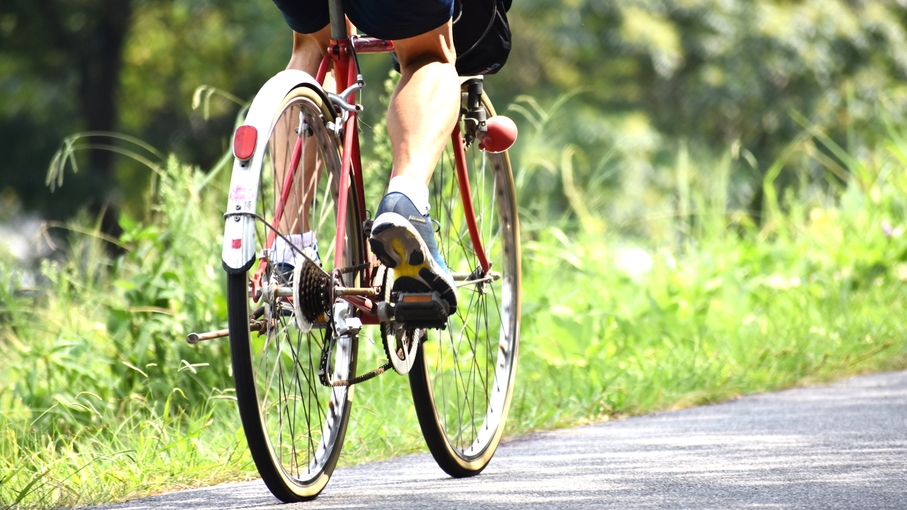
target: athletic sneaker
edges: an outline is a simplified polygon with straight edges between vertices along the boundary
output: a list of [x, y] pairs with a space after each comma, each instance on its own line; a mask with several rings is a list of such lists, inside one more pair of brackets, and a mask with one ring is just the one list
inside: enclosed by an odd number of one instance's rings
[[393, 269], [395, 279], [392, 292], [419, 293], [437, 291], [450, 307], [450, 315], [454, 313], [457, 303], [455, 286], [449, 270], [439, 251], [434, 235], [433, 225], [430, 217], [422, 214], [406, 195], [398, 192], [391, 192], [384, 196], [379, 205], [369, 241], [373, 253], [388, 267]]

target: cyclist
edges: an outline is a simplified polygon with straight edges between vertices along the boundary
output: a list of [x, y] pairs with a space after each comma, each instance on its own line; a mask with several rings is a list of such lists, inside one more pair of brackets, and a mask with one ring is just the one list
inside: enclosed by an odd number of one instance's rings
[[[450, 314], [456, 309], [457, 299], [452, 278], [434, 238], [434, 229], [429, 213], [428, 182], [458, 116], [460, 95], [452, 28], [453, 0], [343, 0], [348, 21], [370, 36], [392, 40], [400, 63], [401, 77], [389, 103], [387, 122], [394, 163], [387, 193], [380, 202], [370, 240], [373, 253], [386, 265], [395, 270], [394, 292], [420, 292], [437, 291], [450, 306]], [[326, 0], [274, 0], [294, 34], [292, 55], [288, 67], [315, 74], [329, 44], [330, 36], [328, 5]], [[305, 238], [314, 243], [310, 235]]]

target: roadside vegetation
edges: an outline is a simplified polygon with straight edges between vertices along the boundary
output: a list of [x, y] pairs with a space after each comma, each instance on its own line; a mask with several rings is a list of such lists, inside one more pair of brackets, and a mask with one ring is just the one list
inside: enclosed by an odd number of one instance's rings
[[[730, 175], [753, 163], [752, 156], [734, 145], [719, 155], [695, 154], [681, 142], [653, 174], [671, 177], [650, 186], [604, 185], [602, 177], [641, 168], [632, 147], [618, 146], [600, 161], [588, 161], [577, 148], [552, 138], [558, 103], [541, 108], [531, 98], [519, 98], [508, 111], [524, 126], [515, 169], [522, 205], [524, 264], [522, 347], [508, 436], [718, 401], [741, 395], [907, 366], [904, 313], [907, 297], [907, 140], [900, 128], [880, 123], [877, 145], [843, 149], [808, 124], [766, 173], [764, 212], [759, 218], [729, 207], [734, 191]], [[186, 332], [225, 328], [226, 311], [218, 248], [228, 170], [205, 173], [172, 159], [155, 164], [146, 214], [121, 217], [120, 255], [110, 255], [96, 218], [84, 216], [48, 229], [68, 234], [69, 248], [35, 268], [18, 267], [11, 256], [0, 259], [0, 508], [50, 508], [105, 502], [181, 488], [256, 477], [235, 411], [227, 340], [186, 346]], [[391, 374], [359, 386], [342, 463], [350, 464], [424, 450], [405, 379]], [[362, 343], [369, 355], [359, 365], [378, 364], [381, 347]]]
[[[736, 398], [748, 394], [907, 366], [907, 233], [907, 3], [834, 0], [576, 0], [569, 2], [515, 2], [509, 13], [515, 39], [508, 64], [485, 84], [499, 111], [514, 117], [522, 133], [512, 152], [519, 195], [524, 261], [522, 344], [508, 436]], [[227, 327], [224, 282], [219, 253], [229, 168], [229, 134], [243, 103], [288, 60], [290, 35], [271, 1], [182, 0], [50, 1], [54, 8], [40, 10], [33, 1], [0, 3], [0, 134], [5, 152], [0, 161], [0, 510], [78, 506], [256, 476], [236, 413], [227, 339], [187, 346], [186, 333]], [[342, 464], [356, 463], [424, 450], [406, 379], [388, 373], [357, 388]], [[379, 99], [391, 90], [389, 57], [362, 58], [367, 83], [362, 121], [370, 198], [376, 201], [391, 166]], [[5, 233], [20, 213], [43, 227], [33, 236], [32, 260]], [[362, 370], [378, 367], [382, 348], [363, 341]], [[44, 170], [62, 143], [47, 187]]]

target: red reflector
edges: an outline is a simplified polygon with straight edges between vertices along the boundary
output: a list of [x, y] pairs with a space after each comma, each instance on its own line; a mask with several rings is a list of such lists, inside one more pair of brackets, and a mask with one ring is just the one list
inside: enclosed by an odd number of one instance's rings
[[232, 242], [232, 248], [235, 249], [240, 249], [242, 246], [242, 240], [241, 238], [239, 239], [233, 239]]
[[244, 125], [237, 128], [234, 135], [233, 148], [234, 156], [241, 160], [248, 160], [254, 153], [257, 140], [257, 130], [252, 126], [248, 125]]

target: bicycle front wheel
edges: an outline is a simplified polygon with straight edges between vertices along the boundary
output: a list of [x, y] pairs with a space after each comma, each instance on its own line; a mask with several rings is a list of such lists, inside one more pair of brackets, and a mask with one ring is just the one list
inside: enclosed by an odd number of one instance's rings
[[[352, 387], [331, 387], [330, 382], [349, 380], [355, 373], [358, 347], [356, 336], [333, 336], [330, 322], [329, 279], [337, 238], [336, 217], [338, 198], [344, 192], [348, 198], [345, 246], [339, 263], [346, 267], [357, 265], [363, 258], [360, 224], [353, 186], [339, 190], [340, 163], [339, 139], [325, 124], [334, 120], [333, 110], [313, 88], [300, 87], [290, 92], [274, 113], [270, 126], [256, 126], [261, 136], [268, 135], [267, 152], [262, 159], [257, 207], [256, 244], [260, 259], [247, 274], [228, 274], [227, 290], [230, 339], [238, 406], [249, 448], [263, 480], [275, 496], [286, 503], [314, 498], [325, 486], [336, 465], [347, 428], [352, 398]], [[316, 263], [306, 261], [291, 244], [304, 250]], [[347, 276], [346, 285], [355, 284], [356, 276]]]
[[[517, 206], [509, 156], [506, 152], [494, 154], [481, 151], [474, 142], [467, 149], [465, 169], [472, 198], [472, 216], [465, 208], [456, 177], [457, 164], [451, 149], [446, 152], [435, 171], [430, 186], [432, 215], [440, 224], [439, 247], [457, 282], [459, 304], [455, 315], [450, 317], [445, 330], [428, 330], [409, 376], [416, 411], [424, 437], [433, 456], [443, 470], [454, 477], [474, 476], [486, 467], [501, 440], [512, 396], [519, 347], [521, 266]], [[469, 231], [469, 216], [474, 217], [482, 248], [491, 263], [490, 273], [481, 269], [478, 247], [473, 245]], [[483, 94], [483, 105], [489, 118], [495, 115], [490, 102]]]

